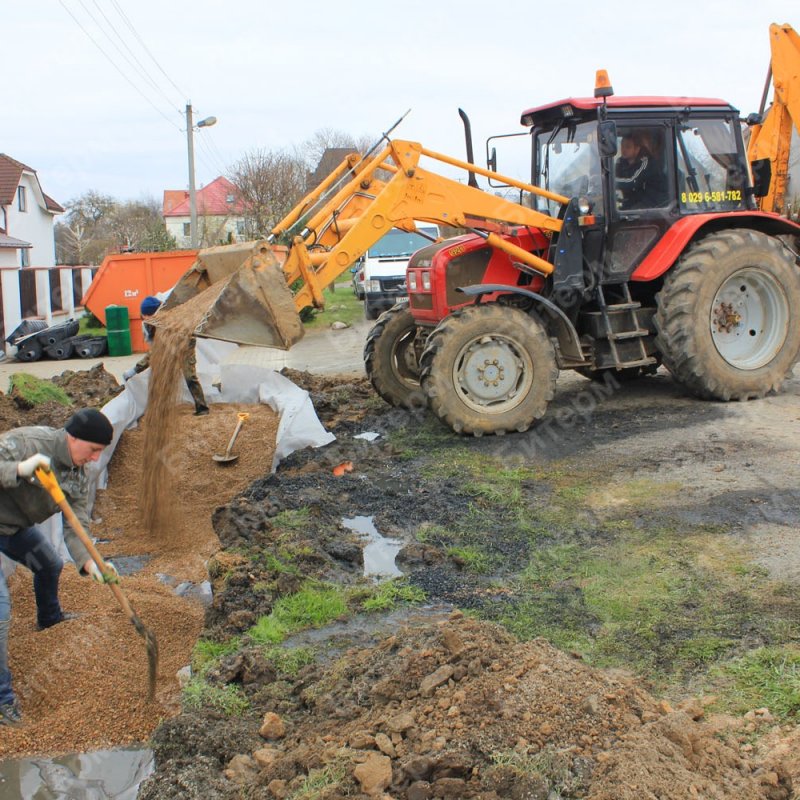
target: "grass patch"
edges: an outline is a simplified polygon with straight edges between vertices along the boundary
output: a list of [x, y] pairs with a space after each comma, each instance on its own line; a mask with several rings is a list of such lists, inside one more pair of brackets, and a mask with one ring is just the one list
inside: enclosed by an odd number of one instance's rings
[[712, 531], [702, 529], [687, 533], [665, 526], [646, 531], [632, 530], [627, 526], [613, 526], [592, 543], [572, 541], [556, 543], [535, 551], [511, 599], [481, 613], [500, 622], [524, 640], [543, 635], [559, 647], [581, 651], [590, 662], [602, 666], [628, 666], [664, 686], [680, 681], [732, 656], [743, 638], [756, 627], [765, 641], [797, 635], [797, 626], [771, 612], [763, 598], [768, 585], [762, 574], [742, 569], [743, 558], [737, 549]]
[[33, 407], [48, 402], [55, 402], [65, 406], [73, 405], [72, 401], [65, 391], [51, 382], [26, 373], [13, 373], [10, 377], [9, 392], [14, 391]]
[[347, 776], [347, 771], [343, 763], [334, 763], [318, 769], [311, 769], [299, 787], [288, 796], [288, 800], [318, 800], [324, 796], [331, 796], [327, 792], [332, 789], [338, 787]]
[[223, 643], [219, 643], [206, 640], [198, 640], [194, 646], [191, 658], [191, 667], [193, 673], [201, 676], [214, 664], [221, 658], [236, 651], [240, 644], [239, 639], [235, 637]]
[[279, 599], [270, 614], [262, 617], [248, 631], [249, 636], [256, 642], [263, 644], [278, 644], [292, 633], [308, 628], [318, 628], [346, 614], [349, 608], [342, 588], [317, 584], [309, 584], [299, 592]]
[[183, 701], [186, 708], [192, 710], [201, 710], [205, 708], [210, 708], [227, 716], [241, 716], [249, 707], [249, 702], [239, 687], [231, 685], [220, 687], [212, 686], [202, 679], [194, 678], [183, 689]]
[[89, 312], [87, 312], [78, 320], [79, 326], [78, 335], [107, 336], [107, 330], [98, 318]]
[[401, 603], [417, 603], [424, 602], [426, 595], [424, 591], [418, 587], [412, 586], [402, 580], [395, 580], [384, 581], [371, 588], [369, 595], [361, 601], [361, 607], [368, 612], [388, 610]]
[[285, 648], [277, 646], [271, 646], [263, 648], [263, 654], [270, 662], [275, 667], [276, 671], [284, 675], [294, 676], [299, 672], [301, 668], [315, 662], [315, 655], [313, 649], [309, 648]]
[[271, 522], [274, 527], [285, 530], [292, 531], [300, 530], [309, 526], [311, 513], [309, 508], [303, 507], [298, 509], [290, 509], [282, 511], [277, 514], [272, 518]]
[[718, 698], [715, 709], [734, 714], [742, 714], [752, 709], [766, 707], [780, 721], [795, 720], [800, 716], [800, 649], [796, 646], [773, 646], [760, 648], [713, 669], [710, 676], [715, 685], [713, 690]]
[[304, 322], [306, 329], [320, 329], [328, 327], [335, 321], [340, 321], [352, 325], [365, 319], [363, 302], [359, 301], [351, 289], [342, 287], [338, 288], [333, 292], [329, 287], [323, 291], [325, 309], [321, 311], [315, 311], [310, 319]]
[[486, 553], [474, 547], [456, 547], [449, 547], [446, 552], [449, 556], [462, 564], [467, 571], [476, 574], [487, 574], [490, 570], [490, 558]]

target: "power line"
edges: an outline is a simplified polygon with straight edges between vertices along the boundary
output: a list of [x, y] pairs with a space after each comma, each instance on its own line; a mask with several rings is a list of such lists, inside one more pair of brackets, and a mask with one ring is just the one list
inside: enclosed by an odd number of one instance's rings
[[149, 56], [160, 71], [169, 82], [176, 90], [181, 97], [188, 97], [187, 93], [177, 86], [160, 64], [141, 37], [125, 13], [116, 0], [110, 0], [112, 4], [129, 29], [136, 38], [144, 50]]
[[180, 132], [181, 128], [160, 109], [141, 89], [135, 82], [131, 80], [96, 40], [81, 22], [73, 13], [63, 0], [58, 0], [64, 9], [102, 54], [117, 71], [142, 97], [149, 105], [171, 125]]
[[[120, 33], [106, 14], [102, 7], [97, 0], [93, 0], [94, 4], [97, 8], [102, 16], [119, 41], [128, 52], [135, 62], [135, 66], [125, 54], [126, 53], [120, 51], [121, 54], [135, 70], [137, 70], [166, 101], [166, 102], [180, 114], [179, 104], [174, 103], [170, 97], [165, 93], [159, 84], [151, 75], [128, 44], [124, 37]], [[90, 16], [92, 16], [84, 4], [82, 0], [78, 0]], [[114, 44], [113, 39], [104, 31], [103, 31], [111, 43]], [[95, 18], [93, 18], [100, 29], [103, 30]]]

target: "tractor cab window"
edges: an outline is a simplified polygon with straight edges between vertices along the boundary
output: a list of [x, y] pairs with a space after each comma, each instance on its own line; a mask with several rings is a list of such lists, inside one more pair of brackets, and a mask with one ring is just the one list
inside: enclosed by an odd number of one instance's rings
[[[594, 121], [579, 123], [569, 121], [552, 130], [539, 131], [536, 135], [535, 147], [536, 163], [534, 178], [537, 186], [567, 197], [586, 197], [598, 213], [602, 213], [602, 186], [600, 160], [597, 142], [597, 123]], [[536, 195], [536, 209], [553, 216], [558, 216], [560, 205], [556, 202]]]
[[663, 126], [652, 126], [626, 127], [618, 126], [618, 152], [614, 164], [614, 183], [616, 208], [621, 212], [668, 207], [671, 201], [664, 142], [665, 130]]
[[678, 197], [682, 212], [695, 213], [737, 210], [745, 207], [745, 172], [737, 147], [732, 121], [727, 119], [690, 119], [677, 127], [677, 139]]

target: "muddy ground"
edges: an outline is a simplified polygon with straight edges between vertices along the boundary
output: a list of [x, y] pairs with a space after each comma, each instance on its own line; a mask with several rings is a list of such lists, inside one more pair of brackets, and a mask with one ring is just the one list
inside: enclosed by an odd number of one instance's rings
[[[800, 711], [798, 487], [799, 379], [791, 379], [783, 394], [741, 405], [691, 400], [664, 373], [623, 387], [564, 376], [546, 421], [527, 434], [485, 439], [460, 439], [426, 416], [389, 409], [361, 378], [289, 375], [310, 391], [321, 420], [338, 436], [327, 448], [293, 454], [274, 475], [259, 476], [210, 515], [221, 549], [206, 564], [215, 592], [192, 657], [194, 677], [182, 698], [183, 711], [161, 723], [151, 737], [158, 768], [140, 789], [139, 798], [276, 798], [308, 800], [343, 798], [589, 798], [615, 800], [650, 798], [793, 798], [800, 784], [797, 715]], [[379, 583], [363, 578], [363, 540], [342, 522], [357, 516], [372, 517], [381, 534], [403, 542], [397, 559], [404, 579]], [[308, 606], [294, 612], [299, 624], [274, 625], [292, 599], [332, 602], [333, 611], [320, 621]], [[365, 431], [380, 434], [374, 441], [354, 438]]]

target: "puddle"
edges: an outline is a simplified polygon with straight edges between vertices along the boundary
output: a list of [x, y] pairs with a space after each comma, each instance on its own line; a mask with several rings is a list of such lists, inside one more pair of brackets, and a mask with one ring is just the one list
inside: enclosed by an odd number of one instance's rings
[[376, 529], [372, 516], [354, 516], [356, 517], [342, 519], [342, 524], [349, 529], [367, 538], [368, 542], [363, 551], [364, 571], [364, 576], [386, 576], [391, 577], [403, 575], [402, 571], [395, 565], [395, 557], [403, 546], [402, 541], [385, 537]]
[[35, 800], [135, 800], [140, 783], [154, 771], [153, 751], [143, 748], [121, 748], [60, 756], [55, 758], [28, 758], [0, 761], [0, 800], [19, 800], [26, 797]]
[[119, 575], [123, 577], [133, 575], [141, 571], [151, 558], [149, 555], [137, 555], [135, 556], [109, 556], [106, 560], [112, 562], [118, 571]]

